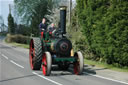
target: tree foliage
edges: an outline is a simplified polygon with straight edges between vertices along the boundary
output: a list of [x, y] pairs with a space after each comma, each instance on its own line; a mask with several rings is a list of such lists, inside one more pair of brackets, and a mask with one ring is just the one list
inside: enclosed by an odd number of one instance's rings
[[14, 0], [16, 7], [17, 10], [19, 15], [22, 17], [22, 21], [23, 23], [28, 25], [28, 27], [29, 25], [31, 29], [30, 32], [32, 33], [36, 36], [40, 35], [39, 34], [39, 29], [38, 29], [39, 27], [38, 26], [40, 22], [41, 22], [43, 17], [45, 17], [47, 20], [47, 22], [50, 22], [48, 21], [49, 19], [46, 17], [44, 16], [51, 14], [52, 7], [53, 5], [53, 1], [51, 0]]
[[128, 1], [126, 0], [77, 0], [77, 11], [80, 24], [81, 28], [82, 26], [82, 31], [85, 37], [86, 37], [85, 41], [87, 44], [89, 48], [90, 52], [94, 52], [92, 53], [96, 55], [92, 58], [96, 60], [101, 60], [106, 62], [109, 64], [116, 64], [120, 66], [128, 66]]
[[11, 14], [9, 12], [8, 19], [8, 32], [11, 34], [15, 34], [15, 31], [14, 20]]
[[15, 26], [17, 27], [16, 32], [17, 34], [21, 34], [25, 36], [30, 36], [31, 33], [30, 32], [31, 29], [29, 29], [31, 28], [25, 25], [20, 24]]

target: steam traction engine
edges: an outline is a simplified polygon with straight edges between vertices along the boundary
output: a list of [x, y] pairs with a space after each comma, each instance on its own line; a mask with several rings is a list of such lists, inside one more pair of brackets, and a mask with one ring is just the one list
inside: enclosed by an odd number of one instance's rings
[[32, 70], [40, 70], [41, 66], [42, 68], [43, 73], [45, 76], [49, 76], [51, 72], [51, 69], [52, 65], [56, 65], [63, 70], [67, 70], [68, 69], [70, 64], [73, 64], [74, 73], [77, 75], [80, 75], [82, 73], [83, 69], [84, 61], [82, 53], [80, 51], [73, 53], [72, 49], [72, 45], [71, 41], [67, 39], [65, 35], [66, 33], [66, 7], [62, 6], [64, 7], [60, 7], [60, 26], [59, 30], [54, 33], [50, 34], [52, 33], [47, 32], [41, 33], [44, 35], [39, 38], [32, 38], [30, 42], [30, 46], [29, 55], [30, 65]]

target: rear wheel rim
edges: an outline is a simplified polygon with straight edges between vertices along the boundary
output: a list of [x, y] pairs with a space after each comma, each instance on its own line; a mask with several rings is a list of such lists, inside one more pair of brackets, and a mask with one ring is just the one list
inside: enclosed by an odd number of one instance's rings
[[33, 58], [35, 54], [34, 53], [33, 42], [31, 42], [30, 45], [30, 50], [29, 57], [31, 69], [35, 68], [33, 66]]
[[42, 64], [43, 62], [42, 66], [42, 70], [44, 75], [46, 75], [47, 69], [47, 63], [46, 54], [43, 55]]

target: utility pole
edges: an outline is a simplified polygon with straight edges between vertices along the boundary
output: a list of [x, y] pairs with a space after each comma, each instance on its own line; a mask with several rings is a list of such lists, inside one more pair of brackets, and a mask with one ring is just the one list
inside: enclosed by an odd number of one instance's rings
[[71, 28], [71, 14], [72, 4], [72, 0], [69, 0], [69, 25]]
[[3, 22], [3, 33], [5, 30], [4, 19]]
[[9, 4], [9, 14], [11, 14], [11, 4]]

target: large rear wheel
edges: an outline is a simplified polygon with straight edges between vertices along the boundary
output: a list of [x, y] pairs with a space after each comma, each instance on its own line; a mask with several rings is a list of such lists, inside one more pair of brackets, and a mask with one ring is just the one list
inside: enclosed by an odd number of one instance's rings
[[32, 70], [40, 70], [42, 58], [42, 47], [40, 38], [33, 38], [32, 40], [31, 38], [29, 52], [29, 56], [30, 66]]
[[74, 62], [74, 72], [77, 76], [78, 75], [82, 74], [84, 65], [84, 61], [82, 53], [79, 51], [80, 52], [76, 52], [74, 56], [77, 60]]
[[43, 75], [45, 76], [49, 76], [51, 73], [52, 60], [50, 52], [46, 52], [43, 54], [42, 63], [42, 67]]

